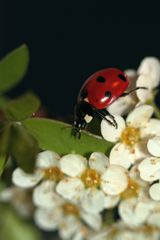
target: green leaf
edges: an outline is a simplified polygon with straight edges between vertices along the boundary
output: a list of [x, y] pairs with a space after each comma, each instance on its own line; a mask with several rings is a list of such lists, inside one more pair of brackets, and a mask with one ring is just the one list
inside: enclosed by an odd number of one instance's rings
[[4, 155], [8, 153], [8, 150], [10, 141], [11, 125], [9, 122], [3, 122], [3, 123], [0, 128], [0, 155]]
[[6, 156], [5, 155], [1, 155], [0, 158], [0, 176], [1, 176], [5, 167], [6, 161]]
[[34, 168], [34, 165], [37, 154], [39, 151], [37, 142], [26, 130], [22, 125], [18, 124], [13, 124], [11, 134], [12, 132], [11, 149], [11, 155], [16, 159], [18, 166], [22, 168], [23, 170], [27, 172], [31, 172]]
[[1, 212], [0, 223], [0, 239], [11, 240], [42, 240], [42, 238], [40, 232], [34, 226], [23, 220], [19, 217], [16, 214], [10, 207], [3, 205], [1, 205], [0, 208]]
[[7, 159], [9, 147], [10, 141], [11, 126], [9, 122], [8, 122], [1, 124], [0, 133], [0, 177], [3, 172]]
[[32, 114], [36, 112], [38, 109], [40, 105], [40, 101], [37, 96], [31, 93], [27, 93], [21, 96], [16, 99], [9, 102], [6, 107], [6, 113], [7, 117], [11, 120], [20, 121], [32, 116]]
[[17, 84], [24, 76], [27, 70], [28, 65], [29, 61], [29, 53], [28, 49], [26, 45], [23, 45], [14, 50], [3, 58], [0, 62], [0, 92], [5, 92], [9, 90]]
[[65, 154], [71, 152], [75, 152], [83, 155], [87, 155], [91, 153], [92, 152], [97, 151], [102, 152], [107, 154], [113, 144], [108, 142], [104, 140], [99, 137], [97, 137], [86, 132], [82, 132], [81, 139], [77, 139], [73, 136], [71, 136], [72, 127], [62, 122], [56, 121], [55, 120], [43, 119], [33, 118], [35, 119], [28, 119], [24, 121], [23, 122], [23, 123], [26, 128], [35, 138], [38, 142], [40, 147], [44, 150], [46, 149], [55, 151], [59, 153], [60, 154]]
[[0, 95], [0, 110], [4, 110], [9, 100], [9, 98], [8, 97], [4, 95]]

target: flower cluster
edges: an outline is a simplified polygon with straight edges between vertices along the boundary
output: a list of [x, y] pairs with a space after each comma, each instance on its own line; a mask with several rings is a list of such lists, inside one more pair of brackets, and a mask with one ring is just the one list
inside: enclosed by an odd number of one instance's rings
[[[15, 198], [13, 192], [19, 191], [23, 192], [32, 191], [32, 201], [35, 209], [32, 208], [33, 215], [36, 225], [43, 230], [48, 231], [53, 231], [58, 230], [61, 239], [68, 240], [100, 240], [111, 239], [115, 240], [134, 239], [149, 239], [158, 240], [160, 237], [160, 120], [155, 117], [155, 110], [153, 106], [149, 104], [149, 100], [154, 98], [154, 89], [160, 84], [160, 64], [158, 59], [149, 56], [142, 61], [137, 71], [133, 70], [125, 70], [131, 81], [130, 88], [137, 87], [147, 87], [147, 89], [141, 89], [134, 93], [115, 102], [109, 109], [114, 115], [118, 128], [114, 128], [105, 120], [101, 120], [101, 134], [105, 140], [114, 143], [108, 157], [102, 152], [93, 152], [87, 158], [78, 154], [71, 153], [61, 156], [58, 153], [50, 151], [43, 151], [39, 153], [36, 160], [35, 169], [32, 174], [25, 173], [22, 169], [16, 168], [13, 172], [12, 177], [12, 181], [15, 186], [10, 189], [3, 190], [0, 195], [0, 201], [10, 201]], [[112, 211], [112, 218], [109, 224], [107, 217]], [[18, 209], [18, 203], [13, 205]], [[125, 118], [121, 116], [125, 114]]]

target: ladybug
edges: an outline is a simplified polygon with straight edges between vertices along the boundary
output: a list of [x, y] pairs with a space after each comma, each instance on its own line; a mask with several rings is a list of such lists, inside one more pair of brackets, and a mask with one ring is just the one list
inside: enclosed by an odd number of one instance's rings
[[[125, 91], [128, 87], [129, 83], [129, 79], [124, 72], [116, 68], [107, 68], [96, 72], [87, 79], [80, 90], [78, 97], [77, 103], [75, 107], [74, 116], [73, 132], [76, 137], [80, 138], [81, 130], [85, 129], [90, 121], [96, 116], [101, 118], [105, 120], [114, 127], [117, 128], [117, 123], [112, 115], [107, 111], [107, 107], [113, 103], [117, 99], [120, 97], [123, 97], [138, 89], [147, 89], [144, 87], [138, 87], [134, 89], [127, 93]], [[109, 119], [106, 117], [109, 116]]]

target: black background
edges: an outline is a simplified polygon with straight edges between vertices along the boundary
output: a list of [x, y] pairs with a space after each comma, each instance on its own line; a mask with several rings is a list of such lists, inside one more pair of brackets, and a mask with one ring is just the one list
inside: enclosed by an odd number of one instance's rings
[[141, 1], [141, 6], [138, 1], [94, 1], [79, 1], [60, 0], [55, 1], [19, 0], [0, 0], [0, 25], [1, 29], [0, 44], [0, 57], [24, 42], [28, 44], [30, 51], [31, 59], [28, 73], [23, 82], [9, 94], [13, 97], [20, 94], [28, 89], [33, 89], [39, 96], [44, 104], [55, 117], [60, 116], [66, 118], [72, 113], [78, 91], [83, 82], [89, 75], [98, 70], [107, 67], [117, 67], [121, 69], [132, 68], [137, 68], [139, 63], [144, 56], [160, 56], [160, 47], [159, 8], [155, 1]]

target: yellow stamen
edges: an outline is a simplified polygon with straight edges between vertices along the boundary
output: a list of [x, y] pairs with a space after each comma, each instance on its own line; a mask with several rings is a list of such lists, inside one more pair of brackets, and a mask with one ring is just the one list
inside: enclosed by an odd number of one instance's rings
[[63, 174], [60, 169], [56, 166], [55, 167], [51, 167], [46, 169], [44, 169], [44, 177], [50, 180], [56, 181], [60, 181], [63, 177]]
[[139, 229], [136, 229], [139, 231], [144, 233], [148, 235], [149, 234], [153, 234], [153, 233], [155, 230], [159, 230], [156, 226], [146, 225], [139, 227]]
[[90, 188], [91, 187], [98, 187], [100, 183], [100, 177], [99, 173], [95, 172], [97, 171], [93, 169], [87, 169], [83, 174], [81, 177], [82, 181], [84, 182], [85, 186]]
[[62, 206], [63, 212], [65, 215], [74, 215], [78, 216], [79, 214], [79, 210], [74, 204], [68, 203], [66, 203]]
[[135, 180], [131, 179], [129, 179], [128, 182], [128, 188], [121, 194], [121, 198], [125, 199], [133, 197], [136, 197], [138, 194], [140, 186], [139, 185]]
[[126, 127], [123, 131], [121, 135], [121, 141], [125, 144], [131, 147], [135, 145], [140, 139], [140, 130], [137, 128], [133, 127], [129, 126], [131, 127]]

